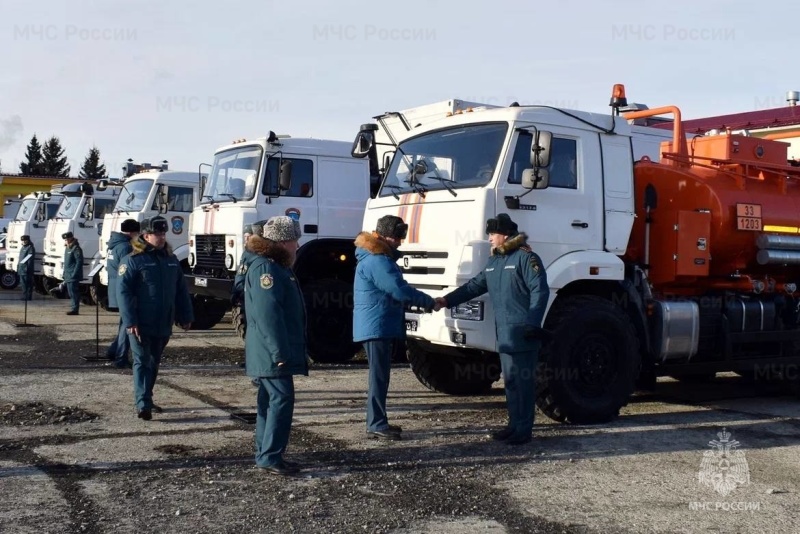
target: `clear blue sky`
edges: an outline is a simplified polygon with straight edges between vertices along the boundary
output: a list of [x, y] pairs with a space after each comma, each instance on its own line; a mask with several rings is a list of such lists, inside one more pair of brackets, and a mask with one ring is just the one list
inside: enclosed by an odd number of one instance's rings
[[540, 103], [606, 113], [612, 84], [625, 83], [629, 100], [655, 106], [676, 104], [688, 118], [783, 106], [786, 91], [800, 89], [793, 62], [799, 39], [790, 3], [774, 1], [722, 0], [651, 2], [629, 0], [491, 1], [406, 0], [402, 2], [291, 0], [171, 1], [157, 0], [0, 1], [0, 159], [3, 171], [16, 172], [30, 137], [60, 136], [76, 174], [90, 147], [96, 144], [112, 176], [118, 176], [124, 160], [156, 162], [166, 158], [174, 170], [196, 170], [199, 163], [211, 161], [214, 149], [236, 138], [262, 136], [268, 132], [351, 141], [362, 122], [379, 113], [454, 98], [497, 104]]

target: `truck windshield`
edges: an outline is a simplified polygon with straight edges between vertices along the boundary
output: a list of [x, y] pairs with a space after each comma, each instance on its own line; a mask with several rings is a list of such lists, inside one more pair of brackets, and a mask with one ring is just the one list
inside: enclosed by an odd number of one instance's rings
[[29, 221], [32, 217], [36, 210], [37, 202], [39, 202], [35, 199], [27, 199], [22, 201], [14, 220], [19, 221]]
[[252, 199], [256, 190], [263, 151], [261, 147], [250, 146], [226, 151], [216, 154], [211, 172], [202, 193], [201, 203], [246, 200]]
[[484, 186], [492, 179], [508, 129], [506, 122], [463, 126], [441, 130], [413, 138], [400, 144], [384, 180], [380, 196], [385, 196], [405, 192], [466, 188]]
[[124, 183], [124, 188], [121, 190], [113, 209], [114, 212], [140, 212], [144, 207], [153, 184], [153, 180], [146, 180], [140, 179], [127, 182]]
[[55, 218], [72, 219], [77, 212], [78, 208], [81, 203], [82, 194], [74, 195], [65, 194], [62, 200]]

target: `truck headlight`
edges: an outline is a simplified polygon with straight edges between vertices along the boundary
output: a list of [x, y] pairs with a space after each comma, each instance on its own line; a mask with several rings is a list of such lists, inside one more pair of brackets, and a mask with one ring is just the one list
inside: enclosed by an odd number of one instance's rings
[[234, 265], [234, 259], [233, 255], [229, 254], [227, 254], [225, 260], [225, 265], [228, 270], [233, 269]]
[[470, 301], [450, 308], [452, 318], [458, 319], [478, 321], [482, 321], [484, 316], [484, 301]]

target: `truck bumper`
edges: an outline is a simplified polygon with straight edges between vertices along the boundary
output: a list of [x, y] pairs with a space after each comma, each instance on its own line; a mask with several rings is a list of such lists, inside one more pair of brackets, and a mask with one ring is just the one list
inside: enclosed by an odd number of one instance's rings
[[479, 321], [450, 318], [450, 310], [442, 310], [438, 312], [417, 314], [407, 312], [405, 316], [406, 324], [406, 333], [408, 338], [425, 340], [435, 345], [473, 349], [495, 352], [497, 346], [496, 331], [493, 314], [488, 302], [486, 301], [484, 319]]
[[216, 298], [224, 300], [230, 300], [233, 283], [233, 280], [223, 279], [219, 279], [192, 275], [194, 274], [184, 274], [188, 289], [190, 294]]

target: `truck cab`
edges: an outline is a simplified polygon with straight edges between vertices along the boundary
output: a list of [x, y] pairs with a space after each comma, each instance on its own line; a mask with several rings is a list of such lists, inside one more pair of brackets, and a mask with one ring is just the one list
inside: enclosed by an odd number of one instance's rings
[[[112, 232], [119, 232], [122, 222], [128, 219], [133, 219], [140, 223], [145, 219], [160, 215], [168, 221], [170, 229], [167, 239], [170, 246], [186, 272], [188, 272], [189, 241], [188, 236], [189, 217], [198, 200], [199, 181], [196, 173], [155, 169], [132, 174], [119, 184], [120, 191], [112, 210], [104, 216], [99, 244], [99, 261], [103, 266], [92, 283], [96, 297], [104, 308], [107, 304], [108, 271], [105, 269], [108, 243]], [[113, 183], [103, 179], [98, 185], [98, 191], [106, 190]]]
[[81, 283], [82, 290], [89, 296], [89, 288], [91, 284], [88, 275], [96, 259], [104, 216], [111, 212], [121, 188], [115, 185], [103, 191], [95, 190], [94, 186], [88, 182], [77, 184], [67, 184], [61, 190], [62, 199], [54, 218], [48, 223], [44, 243], [43, 274], [45, 278], [45, 287], [49, 290], [63, 280], [63, 265], [65, 249], [64, 241], [60, 236], [67, 232], [72, 232], [82, 248], [84, 256], [84, 279]]
[[[365, 202], [370, 196], [368, 163], [350, 158], [350, 144], [340, 141], [294, 138], [276, 135], [270, 131], [270, 136], [253, 140], [240, 140], [216, 150], [210, 173], [202, 188], [199, 204], [193, 211], [189, 229], [189, 291], [193, 294], [196, 321], [207, 329], [220, 321], [231, 306], [231, 290], [244, 248], [243, 226], [279, 215], [286, 215], [299, 221], [303, 233], [294, 268], [307, 300], [309, 319], [309, 350], [312, 358], [331, 361], [351, 358], [357, 350], [352, 341], [352, 286], [355, 262], [353, 242], [361, 227]], [[242, 336], [246, 325], [242, 309], [234, 309], [233, 321]]]
[[7, 205], [19, 203], [16, 215], [9, 224], [6, 239], [7, 250], [5, 264], [7, 270], [15, 272], [20, 259], [19, 255], [22, 247], [20, 239], [22, 235], [29, 235], [36, 250], [36, 255], [34, 259], [34, 289], [41, 294], [45, 294], [46, 290], [43, 284], [43, 274], [42, 263], [45, 253], [44, 240], [48, 223], [56, 214], [62, 198], [60, 192], [61, 186], [55, 186], [49, 191], [38, 191], [24, 196], [20, 194], [17, 201], [6, 200]]
[[[542, 258], [549, 284], [548, 317], [559, 295], [604, 293], [612, 284], [623, 284], [627, 268], [621, 257], [626, 251], [636, 215], [633, 183], [635, 162], [644, 159], [659, 162], [662, 142], [673, 138], [670, 132], [632, 124], [622, 116], [536, 106], [515, 105], [458, 112], [416, 128], [400, 142], [380, 176], [381, 186], [375, 198], [368, 200], [362, 229], [371, 230], [383, 215], [400, 216], [409, 226], [407, 238], [399, 249], [403, 256], [398, 262], [407, 282], [434, 297], [444, 296], [481, 272], [492, 253], [485, 232], [486, 220], [507, 212], [527, 236], [528, 245]], [[454, 394], [484, 393], [500, 377], [496, 329], [491, 301], [487, 295], [437, 314], [406, 312], [407, 352], [411, 368], [421, 382], [433, 390]], [[363, 125], [353, 144], [353, 157], [375, 159], [378, 125]], [[582, 415], [577, 408], [568, 414], [573, 421], [604, 420], [608, 412]], [[382, 167], [373, 161], [372, 169]]]

